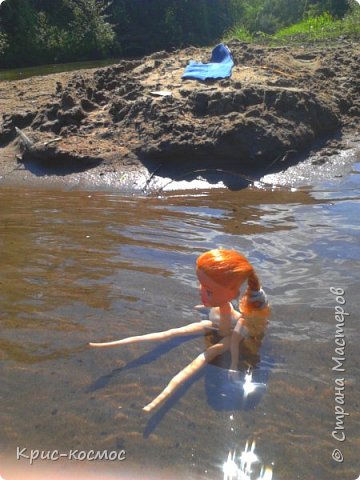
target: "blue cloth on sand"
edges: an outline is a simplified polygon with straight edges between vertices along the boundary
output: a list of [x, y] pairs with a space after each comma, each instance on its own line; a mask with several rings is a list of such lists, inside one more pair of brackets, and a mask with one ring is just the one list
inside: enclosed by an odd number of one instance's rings
[[213, 49], [210, 63], [205, 64], [200, 62], [190, 61], [188, 66], [186, 67], [185, 72], [182, 77], [184, 79], [195, 79], [200, 80], [213, 79], [226, 78], [231, 76], [232, 69], [234, 65], [233, 59], [230, 50], [223, 44], [219, 44]]

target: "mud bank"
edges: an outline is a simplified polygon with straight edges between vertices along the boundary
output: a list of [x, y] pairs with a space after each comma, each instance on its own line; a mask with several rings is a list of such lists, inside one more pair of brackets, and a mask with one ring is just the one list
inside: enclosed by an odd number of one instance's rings
[[[235, 41], [229, 43], [235, 62], [232, 77], [226, 80], [202, 82], [180, 79], [185, 67], [191, 59], [207, 62], [212, 49], [190, 48], [172, 53], [159, 52], [140, 60], [126, 61], [104, 68], [59, 74], [0, 84], [2, 119], [0, 126], [0, 174], [7, 175], [19, 168], [39, 176], [53, 175], [64, 178], [78, 172], [88, 172], [89, 178], [100, 177], [134, 183], [137, 171], [150, 181], [152, 173], [172, 178], [197, 170], [220, 169], [240, 173], [278, 171], [299, 160], [311, 149], [326, 148], [329, 156], [343, 147], [342, 135], [356, 136], [360, 113], [360, 43], [343, 40], [330, 46], [318, 45], [298, 47], [266, 47]], [[20, 139], [15, 127], [21, 130], [29, 140]]]

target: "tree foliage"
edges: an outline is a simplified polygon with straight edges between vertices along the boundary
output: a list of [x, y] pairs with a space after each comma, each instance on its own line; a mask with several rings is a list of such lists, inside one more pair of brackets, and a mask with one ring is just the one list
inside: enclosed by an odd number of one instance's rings
[[245, 30], [253, 33], [262, 32], [268, 34], [272, 34], [282, 28], [310, 17], [317, 16], [327, 13], [336, 18], [340, 18], [344, 16], [349, 7], [345, 0], [240, 0], [243, 10], [239, 23]]
[[115, 45], [115, 34], [105, 15], [105, 10], [107, 6], [103, 0], [52, 0], [51, 2], [42, 0], [8, 0], [1, 6], [0, 15], [1, 27], [6, 36], [9, 45], [0, 58], [0, 65], [7, 66], [38, 64], [73, 60], [78, 59], [99, 58], [110, 54]]
[[0, 56], [2, 55], [7, 48], [8, 46], [7, 36], [0, 27]]
[[127, 56], [143, 55], [157, 50], [183, 47], [189, 45], [202, 45], [214, 43], [235, 25], [246, 34], [262, 32], [271, 34], [287, 26], [313, 16], [321, 15], [326, 12], [335, 18], [343, 18], [352, 0], [311, 0], [5, 0], [0, 7], [0, 67], [18, 66], [99, 58], [116, 54]]
[[239, 18], [235, 5], [240, 3], [234, 0], [115, 0], [111, 8], [111, 17], [117, 37], [125, 53], [129, 55], [144, 54], [155, 50], [176, 48], [192, 44], [201, 45], [210, 43], [221, 37], [224, 31]]

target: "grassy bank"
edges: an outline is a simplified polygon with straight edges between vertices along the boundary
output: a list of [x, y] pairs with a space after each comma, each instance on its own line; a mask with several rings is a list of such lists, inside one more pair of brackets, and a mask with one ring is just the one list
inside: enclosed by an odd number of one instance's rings
[[360, 39], [360, 7], [354, 5], [343, 19], [336, 19], [326, 12], [319, 16], [309, 17], [297, 23], [279, 30], [272, 35], [269, 35], [262, 32], [253, 33], [249, 31], [241, 24], [236, 26], [229, 31], [224, 38], [224, 41], [228, 41], [233, 38], [243, 41], [249, 42], [256, 41], [273, 43], [277, 44], [322, 41], [332, 40], [343, 36]]

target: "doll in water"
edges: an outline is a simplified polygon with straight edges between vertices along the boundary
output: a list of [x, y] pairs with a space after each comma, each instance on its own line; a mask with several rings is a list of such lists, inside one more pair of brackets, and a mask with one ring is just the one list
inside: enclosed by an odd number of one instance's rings
[[[196, 272], [200, 285], [200, 295], [204, 307], [211, 307], [209, 320], [200, 321], [181, 327], [165, 331], [130, 337], [115, 341], [103, 343], [89, 343], [93, 347], [110, 347], [143, 342], [150, 342], [169, 339], [177, 336], [190, 335], [202, 332], [206, 333], [215, 329], [218, 333], [217, 342], [208, 348], [176, 375], [172, 379], [163, 391], [151, 402], [142, 409], [148, 413], [158, 407], [171, 396], [174, 391], [203, 367], [225, 352], [230, 351], [231, 355], [231, 361], [230, 372], [238, 371], [239, 354], [240, 348], [252, 354], [256, 353], [261, 343], [269, 314], [269, 308], [265, 293], [262, 289], [254, 269], [245, 257], [236, 251], [221, 249], [213, 249], [199, 256], [196, 262]], [[239, 304], [239, 311], [234, 309], [231, 302], [240, 295], [240, 287], [247, 281], [247, 289]]]

